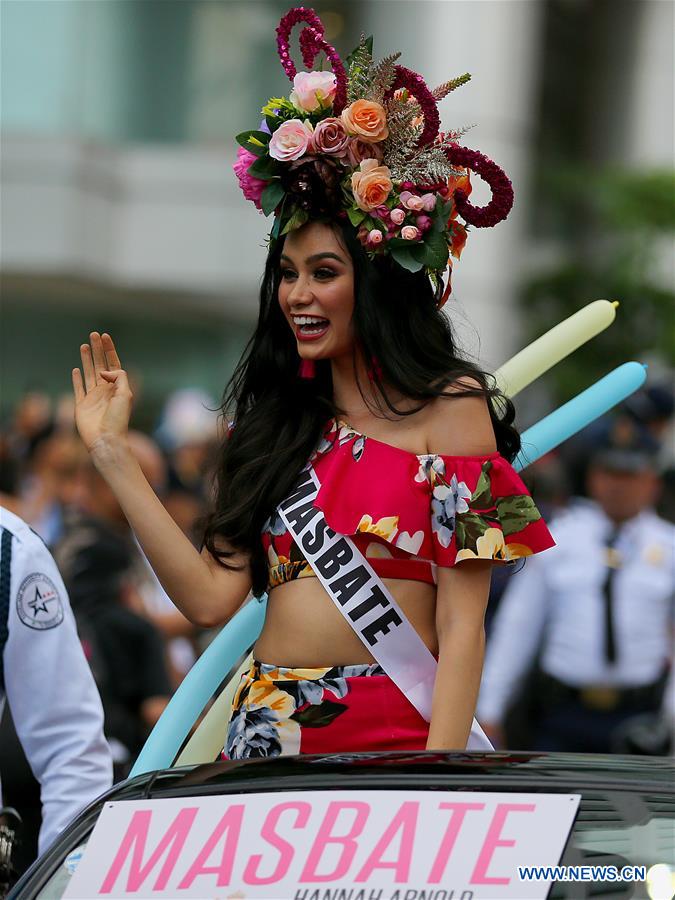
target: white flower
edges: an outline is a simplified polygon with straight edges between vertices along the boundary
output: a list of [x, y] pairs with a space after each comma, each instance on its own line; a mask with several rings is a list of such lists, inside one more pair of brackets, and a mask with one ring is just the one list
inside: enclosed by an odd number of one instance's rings
[[420, 483], [427, 482], [435, 482], [438, 475], [443, 476], [445, 473], [445, 465], [444, 461], [440, 456], [433, 454], [427, 454], [420, 457], [420, 464], [418, 472], [415, 477], [415, 481]]

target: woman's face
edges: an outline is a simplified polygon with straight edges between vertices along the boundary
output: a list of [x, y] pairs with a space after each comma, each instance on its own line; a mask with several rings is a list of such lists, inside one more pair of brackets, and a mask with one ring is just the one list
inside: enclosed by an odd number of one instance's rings
[[305, 359], [331, 359], [351, 354], [353, 345], [354, 273], [351, 257], [331, 227], [323, 223], [311, 222], [287, 236], [280, 260], [280, 280], [278, 292], [279, 303], [296, 339], [299, 356]]

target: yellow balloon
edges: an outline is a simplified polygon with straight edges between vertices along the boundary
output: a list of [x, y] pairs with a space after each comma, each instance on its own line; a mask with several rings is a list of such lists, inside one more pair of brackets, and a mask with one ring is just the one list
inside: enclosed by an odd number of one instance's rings
[[494, 373], [499, 387], [505, 395], [511, 398], [576, 349], [606, 328], [614, 321], [619, 301], [595, 300], [558, 324], [515, 355]]

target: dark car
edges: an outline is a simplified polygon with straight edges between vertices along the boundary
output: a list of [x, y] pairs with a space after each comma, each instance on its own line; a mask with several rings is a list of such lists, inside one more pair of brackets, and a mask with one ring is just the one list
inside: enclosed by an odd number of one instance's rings
[[[24, 876], [10, 896], [24, 900], [53, 900], [74, 889], [73, 873], [88, 865], [100, 883], [101, 896], [261, 898], [308, 900], [468, 900], [541, 897], [562, 898], [666, 898], [675, 870], [675, 764], [666, 758], [545, 753], [449, 753], [427, 752], [309, 756], [225, 762], [151, 772], [120, 784], [82, 813], [42, 858]], [[369, 809], [383, 821], [386, 833], [372, 840], [362, 859], [352, 816], [326, 837], [325, 820], [309, 835], [302, 814], [327, 797], [352, 810]], [[503, 814], [497, 830], [492, 817], [489, 853], [482, 843], [481, 879], [458, 877], [459, 870], [467, 872], [466, 847], [453, 863], [451, 852], [461, 833], [446, 814], [442, 830], [429, 810], [462, 811], [455, 825], [463, 825], [467, 840], [485, 840], [469, 833], [492, 801], [500, 799]], [[229, 848], [246, 854], [246, 870], [259, 872], [244, 885], [233, 858], [224, 867], [236, 811], [241, 830], [244, 812], [258, 803], [254, 829], [264, 831], [259, 809], [291, 810], [282, 835], [268, 827], [264, 844], [238, 832], [241, 846]], [[525, 817], [512, 814], [507, 826], [505, 814], [534, 808], [539, 800], [550, 812], [520, 844], [513, 838]], [[295, 850], [303, 853], [296, 866], [305, 873], [290, 889], [283, 877], [272, 883], [285, 855], [287, 876]], [[413, 881], [411, 853], [434, 857], [428, 882]], [[199, 822], [196, 811], [208, 808], [219, 818], [219, 832], [180, 829]], [[532, 857], [532, 847], [549, 839], [554, 831], [557, 844], [546, 858]], [[322, 839], [322, 876], [308, 858]], [[362, 872], [347, 876], [344, 862], [350, 854]], [[328, 881], [326, 866], [335, 876], [342, 865], [346, 880]], [[148, 831], [152, 809], [156, 813], [159, 831]], [[536, 871], [531, 864], [571, 867]], [[124, 818], [125, 826], [115, 825], [115, 816]], [[307, 867], [314, 868], [313, 880], [306, 877]], [[517, 873], [514, 862], [529, 869]], [[107, 852], [106, 863], [95, 861]]]

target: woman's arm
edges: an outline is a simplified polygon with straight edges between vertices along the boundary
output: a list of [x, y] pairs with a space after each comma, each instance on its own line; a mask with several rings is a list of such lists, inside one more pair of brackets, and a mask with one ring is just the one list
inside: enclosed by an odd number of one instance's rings
[[227, 560], [245, 566], [239, 571], [225, 569], [205, 550], [199, 553], [166, 510], [146, 479], [127, 442], [127, 437], [132, 398], [127, 378], [110, 337], [92, 333], [91, 346], [82, 344], [81, 353], [84, 382], [79, 369], [73, 369], [73, 384], [76, 404], [75, 413], [78, 430], [96, 467], [113, 491], [148, 560], [169, 597], [190, 621], [203, 627], [212, 627], [225, 622], [233, 615], [249, 594], [251, 586], [249, 560], [241, 553]]
[[[436, 622], [439, 650], [439, 659], [432, 705], [432, 714], [427, 749], [465, 749], [469, 735], [479, 692], [485, 648], [484, 618], [488, 599], [493, 561], [476, 559], [463, 561], [452, 567], [438, 567]], [[454, 456], [469, 456], [493, 453], [498, 448], [487, 404], [483, 397], [451, 397], [439, 397], [427, 407], [427, 439], [429, 452]], [[465, 387], [479, 387], [472, 377], [465, 377], [448, 389], [453, 393]]]
[[479, 693], [485, 646], [484, 617], [489, 592], [492, 562], [488, 560], [468, 560], [452, 568], [438, 568], [436, 623], [439, 645], [439, 659], [433, 698], [431, 724], [426, 749], [444, 749], [465, 750]]

